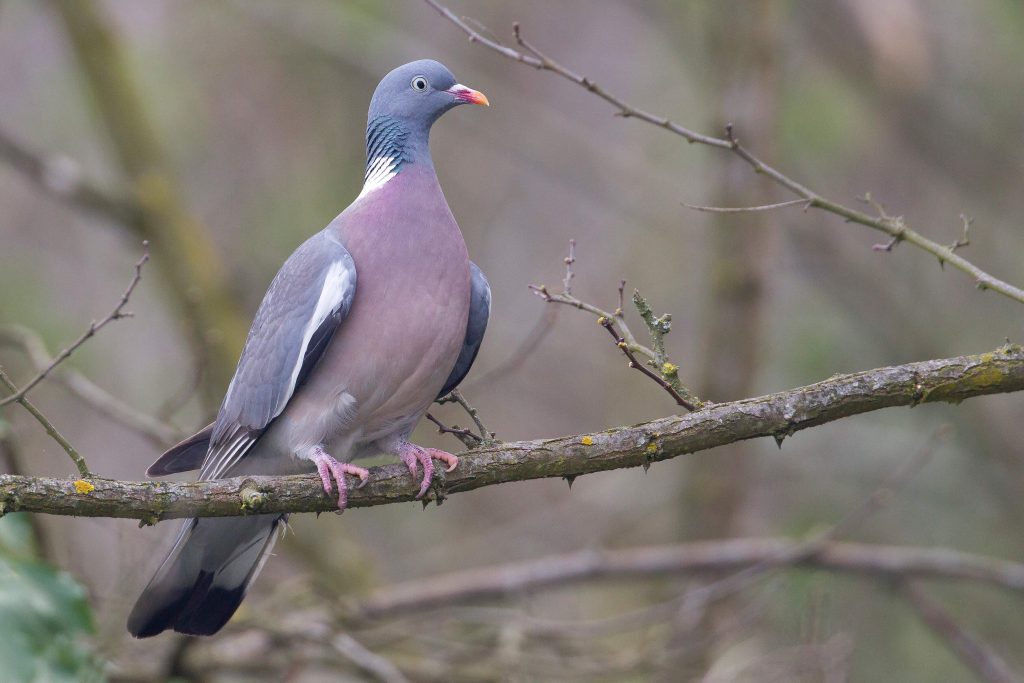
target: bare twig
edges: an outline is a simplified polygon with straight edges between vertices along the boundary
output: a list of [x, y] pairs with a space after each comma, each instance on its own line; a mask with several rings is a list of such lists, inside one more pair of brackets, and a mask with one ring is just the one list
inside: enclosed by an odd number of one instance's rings
[[689, 142], [729, 151], [744, 161], [756, 172], [769, 178], [774, 182], [799, 197], [808, 207], [826, 211], [844, 219], [879, 231], [912, 244], [971, 276], [979, 289], [990, 289], [1018, 302], [1024, 303], [1024, 290], [998, 279], [957, 254], [954, 249], [927, 238], [906, 226], [902, 221], [894, 222], [890, 217], [869, 215], [828, 199], [796, 181], [761, 160], [748, 150], [733, 134], [731, 126], [727, 127], [726, 136], [721, 138], [699, 134], [676, 123], [665, 117], [653, 114], [629, 104], [588, 77], [575, 73], [552, 59], [524, 39], [518, 24], [513, 25], [514, 36], [521, 51], [487, 38], [436, 0], [423, 0], [450, 22], [465, 33], [471, 42], [480, 44], [507, 58], [541, 70], [549, 71], [583, 88], [612, 105], [616, 110], [616, 114], [625, 118], [634, 118], [676, 134]]
[[488, 430], [479, 416], [478, 410], [473, 407], [461, 393], [457, 387], [448, 394], [436, 400], [439, 405], [443, 405], [447, 403], [457, 403], [467, 414], [473, 422], [477, 429], [477, 434], [466, 428], [461, 428], [454, 424], [450, 427], [446, 426], [438, 419], [429, 413], [425, 414], [427, 418], [439, 427], [439, 433], [448, 433], [453, 435], [457, 438], [469, 449], [495, 443], [494, 432]]
[[[76, 465], [82, 477], [87, 478], [92, 476], [90, 471], [84, 459], [77, 451], [43, 414], [26, 397], [22, 396], [15, 400], [21, 405], [42, 425], [49, 436], [59, 444]], [[0, 382], [11, 391], [16, 391], [17, 387], [0, 366]]]
[[466, 448], [473, 448], [480, 444], [481, 438], [468, 429], [459, 427], [456, 425], [448, 426], [428, 412], [424, 416], [437, 426], [439, 434], [451, 434], [460, 440]]
[[141, 279], [142, 268], [149, 259], [148, 242], [143, 240], [144, 253], [141, 258], [136, 262], [132, 279], [114, 309], [105, 317], [98, 322], [92, 322], [84, 333], [69, 346], [59, 353], [47, 366], [42, 369], [30, 380], [13, 394], [0, 400], [0, 407], [19, 401], [32, 389], [42, 381], [61, 363], [83, 344], [109, 323], [127, 317], [132, 317], [132, 313], [123, 310], [127, 304], [132, 293]]
[[572, 293], [571, 289], [572, 280], [574, 277], [575, 251], [575, 239], [569, 239], [569, 245], [568, 256], [563, 259], [566, 266], [566, 273], [563, 282], [563, 292], [570, 297]]
[[737, 213], [756, 212], [773, 210], [793, 206], [802, 205], [806, 208], [809, 208], [809, 202], [805, 199], [797, 199], [777, 203], [747, 207], [721, 207], [694, 205], [683, 202], [683, 206], [689, 209], [703, 212], [720, 213]]
[[1012, 670], [1001, 656], [983, 641], [960, 625], [952, 615], [917, 586], [909, 582], [904, 582], [900, 587], [900, 592], [906, 599], [929, 629], [945, 642], [951, 651], [969, 668], [982, 679], [990, 683], [1023, 683], [1024, 678]]
[[[697, 412], [669, 416], [637, 425], [543, 440], [511, 442], [481, 447], [463, 456], [456, 470], [437, 477], [430, 499], [501, 483], [551, 477], [560, 478], [654, 463], [750, 438], [785, 435], [853, 415], [889, 407], [938, 402], [957, 403], [975, 396], [1024, 390], [1024, 348], [1008, 346], [986, 354], [928, 361], [832, 377], [819, 383], [761, 397], [709, 405]], [[317, 476], [251, 477], [188, 483], [124, 482], [93, 478], [87, 491], [76, 490], [73, 481], [4, 475], [0, 477], [0, 511], [11, 512], [19, 510], [68, 515], [131, 518], [149, 521], [179, 517], [240, 515], [252, 512], [323, 512], [335, 509], [337, 503], [325, 494]], [[349, 507], [361, 507], [414, 500], [419, 488], [403, 465], [374, 467], [367, 485], [350, 493]]]
[[[973, 224], [973, 219], [967, 217], [965, 214], [961, 213], [960, 217], [962, 224], [962, 236], [952, 243], [948, 247], [951, 252], [955, 252], [957, 249], [968, 246], [970, 245], [969, 232], [970, 228]], [[940, 268], [944, 268], [945, 260], [941, 257], [939, 257], [939, 262]]]
[[495, 436], [494, 432], [489, 430], [483, 423], [479, 415], [479, 411], [471, 405], [457, 387], [446, 396], [438, 400], [439, 404], [453, 402], [459, 404], [473, 421], [478, 431], [481, 442], [493, 441]]
[[690, 411], [697, 410], [698, 406], [680, 394], [671, 383], [649, 369], [646, 364], [637, 359], [635, 355], [618, 331], [612, 319], [607, 317], [601, 317], [598, 322], [609, 332], [615, 341], [618, 348], [622, 350], [629, 362], [629, 367], [637, 370], [649, 378], [664, 389], [675, 401], [679, 405]]
[[[592, 313], [597, 316], [597, 322], [611, 334], [617, 346], [627, 358], [630, 367], [638, 370], [668, 392], [677, 404], [691, 411], [698, 409], [704, 404], [682, 384], [678, 377], [678, 366], [670, 362], [666, 352], [663, 339], [670, 329], [671, 315], [667, 314], [656, 318], [644, 299], [635, 291], [633, 301], [651, 335], [654, 349], [649, 349], [638, 342], [626, 323], [622, 311], [625, 283], [622, 279], [618, 288], [619, 304], [614, 312], [610, 313], [575, 297], [568, 289], [574, 276], [573, 266], [576, 261], [575, 252], [575, 240], [569, 240], [569, 254], [564, 260], [567, 269], [561, 293], [552, 294], [545, 285], [529, 285], [530, 291], [548, 303], [559, 303]], [[646, 363], [640, 361], [635, 354], [644, 355], [647, 359]], [[658, 373], [652, 372], [647, 366], [657, 369]]]
[[587, 550], [517, 563], [460, 571], [393, 585], [377, 590], [359, 604], [354, 612], [365, 617], [377, 618], [485, 600], [515, 597], [531, 592], [588, 581], [666, 577], [694, 574], [727, 572], [768, 562], [776, 566], [819, 569], [863, 575], [881, 580], [924, 578], [958, 581], [975, 581], [1024, 594], [1024, 564], [944, 548], [899, 546], [865, 543], [826, 541], [814, 551], [787, 565], [783, 560], [806, 542], [781, 538], [740, 538], [610, 550]]
[[[76, 397], [110, 419], [140, 434], [156, 445], [162, 446], [179, 441], [186, 435], [179, 429], [130, 406], [97, 385], [84, 375], [64, 365], [51, 373], [51, 378], [64, 386]], [[26, 354], [38, 372], [52, 365], [53, 359], [41, 337], [30, 329], [16, 325], [0, 327], [0, 343], [16, 347]]]
[[959, 248], [969, 246], [970, 243], [969, 234], [970, 229], [973, 224], [973, 219], [967, 217], [965, 214], [961, 213], [960, 216], [962, 223], [962, 236], [953, 243], [949, 245], [949, 250], [954, 251]]

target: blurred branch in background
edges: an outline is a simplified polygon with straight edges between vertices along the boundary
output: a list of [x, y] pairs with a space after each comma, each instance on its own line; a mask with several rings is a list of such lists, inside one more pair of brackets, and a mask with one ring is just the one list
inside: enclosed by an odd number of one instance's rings
[[129, 225], [136, 223], [140, 217], [139, 207], [128, 198], [115, 196], [92, 184], [83, 177], [79, 166], [75, 161], [65, 156], [44, 157], [28, 148], [0, 129], [0, 160], [18, 172], [43, 192], [86, 212], [94, 213], [115, 223]]
[[101, 414], [144, 437], [156, 446], [164, 447], [180, 440], [186, 436], [184, 431], [134, 408], [97, 385], [80, 372], [68, 367], [54, 367], [56, 359], [49, 353], [42, 338], [32, 330], [18, 325], [0, 326], [0, 345], [10, 346], [18, 349], [24, 353], [39, 373], [51, 367], [50, 378], [63, 386], [78, 399]]
[[935, 634], [946, 642], [952, 652], [983, 680], [992, 683], [1023, 683], [1024, 679], [1011, 670], [1005, 661], [992, 648], [959, 624], [955, 618], [930, 597], [927, 593], [914, 583], [905, 581], [900, 586], [899, 591], [907, 600], [923, 621]]
[[[692, 633], [688, 643], [674, 642], [669, 625], [688, 604], [681, 597], [603, 619], [539, 619], [520, 607], [531, 596], [545, 594], [547, 600], [556, 600], [555, 591], [567, 588], [581, 590], [593, 583], [634, 585], [638, 582], [721, 575], [765, 565], [792, 571], [806, 570], [859, 577], [885, 587], [919, 581], [975, 584], [1019, 594], [1024, 591], [1024, 564], [947, 549], [828, 541], [809, 554], [800, 553], [804, 540], [739, 538], [724, 540], [610, 550], [589, 550], [517, 563], [454, 572], [388, 586], [352, 604], [333, 593], [309, 596], [299, 584], [279, 587], [279, 601], [290, 606], [285, 617], [279, 618], [280, 608], [271, 606], [231, 623], [222, 640], [191, 641], [185, 669], [195, 674], [212, 666], [233, 670], [240, 662], [265, 661], [268, 667], [279, 661], [274, 651], [317, 644], [332, 649], [337, 632], [351, 636], [360, 653], [373, 652], [380, 676], [395, 667], [418, 680], [480, 680], [475, 664], [493, 672], [492, 666], [527, 667], [544, 659], [550, 647], [560, 653], [558, 673], [543, 674], [558, 680], [589, 675], [604, 679], [617, 673], [658, 670], [682, 659], [710, 637]], [[642, 638], [633, 657], [612, 655], [603, 639], [610, 638], [620, 645], [630, 642], [635, 630]], [[508, 607], [486, 607], [485, 602], [508, 602]], [[334, 653], [351, 662], [349, 649]], [[590, 667], [576, 661], [576, 654], [587, 657]], [[427, 649], [415, 654], [408, 649], [418, 644]], [[950, 619], [959, 634], [965, 630]], [[239, 648], [251, 654], [239, 658]]]
[[189, 212], [181, 198], [161, 142], [147, 111], [146, 103], [136, 88], [117, 36], [99, 6], [91, 0], [68, 2], [55, 0], [49, 3], [62, 22], [108, 137], [131, 187], [133, 199], [138, 208], [127, 227], [140, 237], [151, 241], [156, 262], [168, 283], [168, 291], [184, 320], [195, 356], [208, 373], [203, 394], [211, 406], [227, 384], [247, 329], [246, 319], [227, 285], [227, 274], [208, 233]]
[[805, 542], [799, 540], [776, 538], [733, 538], [724, 540], [699, 541], [666, 546], [581, 551], [564, 555], [549, 556], [533, 561], [456, 572], [394, 585], [379, 589], [360, 602], [352, 612], [358, 617], [374, 619], [395, 616], [485, 600], [516, 598], [528, 593], [581, 582], [724, 573], [759, 565], [813, 569], [858, 574], [886, 582], [901, 579], [932, 579], [981, 582], [1014, 592], [1024, 592], [1024, 564], [935, 547], [924, 548], [863, 543], [828, 541], [806, 556], [793, 552]]
[[577, 74], [552, 59], [524, 39], [518, 23], [512, 26], [516, 42], [524, 51], [516, 50], [485, 36], [435, 0], [423, 0], [466, 34], [471, 42], [480, 44], [508, 58], [540, 70], [549, 71], [582, 87], [612, 105], [623, 118], [635, 118], [672, 132], [689, 142], [730, 151], [747, 163], [755, 172], [764, 176], [807, 201], [808, 208], [817, 208], [889, 235], [896, 243], [905, 241], [935, 256], [941, 265], [949, 264], [974, 278], [976, 286], [981, 290], [992, 289], [1020, 303], [1024, 303], [1024, 290], [998, 279], [955, 253], [958, 242], [945, 246], [909, 228], [901, 216], [891, 216], [879, 211], [878, 217], [866, 214], [824, 197], [765, 163], [746, 148], [735, 134], [732, 124], [726, 125], [726, 136], [721, 138], [699, 134], [664, 117], [653, 114], [629, 104], [588, 77]]
[[[1024, 349], [1008, 345], [990, 353], [909, 364], [832, 377], [816, 384], [755, 398], [710, 405], [700, 411], [595, 433], [482, 447], [463, 455], [456, 470], [436, 479], [428, 499], [441, 500], [448, 495], [506, 482], [552, 477], [571, 478], [588, 473], [641, 466], [751, 438], [771, 436], [778, 442], [799, 430], [882, 408], [937, 402], [958, 403], [970, 397], [1024, 390]], [[0, 507], [4, 512], [25, 511], [96, 517], [127, 517], [152, 523], [169, 518], [289, 512], [324, 512], [336, 509], [336, 503], [324, 494], [317, 476], [252, 477], [183, 483], [143, 483], [94, 478], [87, 482], [0, 475]], [[415, 500], [418, 489], [403, 465], [373, 467], [368, 484], [350, 493], [349, 507], [362, 507]]]

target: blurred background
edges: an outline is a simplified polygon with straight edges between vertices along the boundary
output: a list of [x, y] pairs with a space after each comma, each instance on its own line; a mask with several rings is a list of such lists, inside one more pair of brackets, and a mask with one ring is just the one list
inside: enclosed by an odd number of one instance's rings
[[[907, 245], [874, 252], [884, 235], [799, 207], [730, 216], [693, 212], [681, 203], [742, 207], [791, 199], [734, 158], [622, 117], [582, 89], [476, 46], [422, 1], [0, 1], [0, 324], [30, 327], [54, 353], [114, 307], [148, 238], [153, 259], [128, 307], [136, 317], [114, 323], [78, 351], [69, 365], [132, 407], [175, 427], [147, 437], [49, 381], [32, 393], [37, 403], [103, 476], [138, 480], [172, 436], [206, 425], [224, 391], [252, 315], [277, 267], [302, 240], [325, 225], [357, 195], [363, 179], [365, 107], [380, 76], [405, 61], [432, 56], [491, 99], [490, 109], [457, 109], [435, 127], [431, 146], [441, 181], [474, 258], [490, 279], [495, 300], [487, 339], [463, 391], [501, 440], [541, 438], [635, 423], [676, 412], [671, 399], [632, 370], [589, 314], [544, 305], [526, 285], [559, 286], [568, 239], [577, 239], [576, 295], [613, 310], [621, 277], [674, 319], [668, 347], [684, 381], [703, 398], [722, 402], [812, 383], [836, 373], [984, 351], [1021, 338], [1021, 308]], [[11, 516], [0, 523], [4, 575], [0, 624], [20, 646], [0, 656], [14, 680], [408, 680], [969, 681], [977, 679], [896, 593], [872, 578], [803, 569], [777, 572], [702, 610], [697, 621], [677, 619], [680, 596], [710, 577], [685, 575], [568, 585], [377, 619], [359, 615], [361, 600], [402, 581], [573, 552], [744, 537], [801, 537], [839, 521], [923, 447], [934, 451], [929, 462], [889, 503], [846, 534], [844, 540], [952, 548], [1018, 561], [1024, 552], [1024, 398], [1006, 394], [947, 405], [880, 411], [801, 432], [779, 447], [768, 438], [636, 469], [563, 480], [512, 484], [455, 496], [442, 507], [391, 505], [334, 516], [298, 516], [234, 621], [213, 640], [130, 640], [123, 625], [128, 610], [169, 544], [176, 522], [140, 529], [132, 521]], [[939, 243], [962, 236], [961, 212], [975, 221], [963, 255], [996, 276], [1023, 285], [1024, 6], [1010, 0], [731, 0], [685, 2], [451, 0], [450, 7], [508, 43], [516, 20], [531, 43], [635, 105], [715, 136], [730, 121], [751, 150], [821, 194], [852, 206], [866, 193]], [[1018, 671], [1024, 671], [1024, 597], [980, 584], [925, 582], [930, 595]], [[73, 472], [65, 454], [14, 405], [0, 414], [4, 471], [63, 477]], [[27, 357], [10, 345], [0, 348], [0, 362], [22, 382], [33, 374]], [[417, 442], [456, 451], [460, 444], [424, 424]], [[60, 199], [86, 184], [116, 202]], [[466, 422], [452, 405], [433, 410], [447, 422]], [[945, 423], [955, 436], [937, 446], [927, 446]]]

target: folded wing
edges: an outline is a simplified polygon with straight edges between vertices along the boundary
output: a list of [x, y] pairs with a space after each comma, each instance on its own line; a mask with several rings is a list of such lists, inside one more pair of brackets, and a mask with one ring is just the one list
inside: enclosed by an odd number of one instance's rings
[[200, 480], [220, 477], [242, 459], [259, 437], [283, 410], [294, 393], [313, 369], [350, 309], [356, 291], [356, 267], [348, 250], [329, 233], [322, 232], [305, 241], [284, 264], [269, 288], [257, 312], [235, 372], [210, 435], [210, 446], [200, 472]]
[[457, 360], [453, 369], [438, 397], [442, 398], [458, 386], [468, 373], [477, 355], [483, 339], [489, 319], [491, 303], [491, 292], [488, 280], [476, 264], [471, 262], [470, 265], [472, 282], [470, 307], [466, 335]]

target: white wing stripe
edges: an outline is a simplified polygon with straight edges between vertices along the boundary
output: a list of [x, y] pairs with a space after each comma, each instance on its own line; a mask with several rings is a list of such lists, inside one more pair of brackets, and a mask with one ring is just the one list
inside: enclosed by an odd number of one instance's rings
[[333, 312], [342, 304], [344, 298], [350, 287], [352, 273], [344, 261], [337, 261], [331, 265], [326, 274], [323, 285], [315, 310], [304, 331], [300, 348], [289, 382], [287, 390], [284, 394], [283, 398], [275, 408], [273, 417], [278, 416], [292, 396], [305, 356], [310, 341], [314, 333], [327, 318]]

